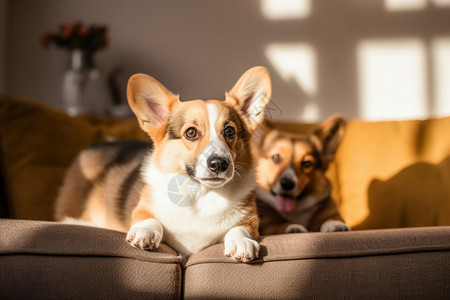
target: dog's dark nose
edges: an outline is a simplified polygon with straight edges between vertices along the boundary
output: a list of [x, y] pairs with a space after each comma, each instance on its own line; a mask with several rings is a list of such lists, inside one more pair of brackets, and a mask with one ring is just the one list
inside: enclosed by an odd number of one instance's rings
[[280, 181], [280, 184], [283, 190], [287, 191], [291, 190], [295, 187], [295, 183], [291, 179], [283, 177]]
[[208, 159], [207, 163], [208, 167], [212, 172], [216, 173], [220, 173], [226, 171], [228, 168], [229, 163], [227, 159], [220, 157], [212, 157]]

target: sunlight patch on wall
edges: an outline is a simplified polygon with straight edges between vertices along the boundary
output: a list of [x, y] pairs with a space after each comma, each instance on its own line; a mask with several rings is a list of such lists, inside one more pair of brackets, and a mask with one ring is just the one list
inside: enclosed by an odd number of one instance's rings
[[393, 12], [403, 11], [414, 10], [420, 10], [425, 8], [427, 4], [427, 0], [385, 0], [384, 3], [385, 3], [385, 7], [388, 11]]
[[435, 98], [436, 100], [434, 110], [434, 114], [437, 116], [445, 116], [450, 115], [450, 37], [445, 38], [437, 38], [432, 41], [433, 66], [434, 68], [434, 78], [435, 86], [434, 84]]
[[315, 95], [317, 92], [316, 65], [316, 57], [315, 52], [312, 46], [308, 44], [297, 43], [295, 44], [271, 44], [265, 47], [265, 54], [268, 59], [277, 70], [285, 81], [294, 80], [305, 93], [311, 96]]
[[[316, 55], [315, 51], [311, 45], [302, 43], [297, 43], [293, 44], [271, 44], [265, 47], [265, 54], [267, 58], [283, 79], [287, 82], [294, 81], [302, 91], [300, 92], [306, 95], [303, 99], [299, 98], [304, 106], [300, 116], [301, 120], [308, 122], [315, 122], [319, 120], [319, 109], [314, 97], [317, 93], [317, 78], [316, 71], [317, 67], [316, 62]], [[294, 106], [296, 102], [292, 102]]]
[[372, 120], [383, 120], [424, 118], [428, 116], [428, 111], [426, 103], [426, 74], [425, 45], [420, 39], [400, 39], [398, 40], [369, 40], [363, 41], [358, 45], [359, 91], [359, 102], [360, 116], [365, 119]]
[[300, 115], [300, 119], [302, 122], [311, 123], [317, 123], [320, 119], [320, 114], [319, 116], [320, 111], [317, 103], [311, 100], [305, 104], [303, 108], [303, 110]]
[[311, 4], [310, 0], [261, 0], [261, 8], [263, 16], [270, 20], [275, 20], [298, 19], [305, 18], [310, 15], [311, 11]]

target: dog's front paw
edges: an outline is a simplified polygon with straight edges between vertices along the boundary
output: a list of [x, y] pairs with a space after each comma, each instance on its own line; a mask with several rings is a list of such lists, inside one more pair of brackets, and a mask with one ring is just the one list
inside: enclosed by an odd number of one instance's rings
[[224, 242], [225, 246], [224, 255], [231, 257], [237, 261], [246, 262], [253, 260], [253, 259], [258, 258], [259, 254], [260, 246], [258, 242], [252, 239], [248, 231], [244, 228], [239, 226], [231, 229], [225, 236]]
[[297, 224], [291, 224], [289, 225], [288, 225], [285, 231], [286, 234], [293, 233], [305, 233], [309, 231], [303, 225]]
[[161, 224], [157, 220], [153, 219], [149, 219], [136, 223], [132, 226], [128, 232], [126, 239], [129, 244], [137, 248], [150, 251], [158, 248], [163, 236], [163, 228]]
[[331, 220], [324, 222], [321, 226], [320, 231], [323, 232], [329, 232], [346, 231], [350, 231], [350, 229], [348, 225], [341, 221], [337, 220]]

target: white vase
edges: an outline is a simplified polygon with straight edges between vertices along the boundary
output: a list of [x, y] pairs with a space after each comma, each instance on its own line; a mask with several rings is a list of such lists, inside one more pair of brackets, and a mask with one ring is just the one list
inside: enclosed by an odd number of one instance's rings
[[88, 99], [85, 94], [86, 86], [96, 80], [98, 76], [98, 72], [93, 62], [93, 54], [80, 49], [76, 49], [71, 52], [71, 68], [65, 73], [63, 81], [62, 92], [62, 96], [64, 107], [67, 113], [72, 116], [87, 115], [92, 115], [97, 113], [94, 99]]

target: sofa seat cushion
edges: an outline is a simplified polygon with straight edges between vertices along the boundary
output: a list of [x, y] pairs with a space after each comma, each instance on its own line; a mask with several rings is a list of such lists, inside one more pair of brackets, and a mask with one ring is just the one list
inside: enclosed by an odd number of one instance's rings
[[449, 277], [450, 261], [450, 227], [430, 227], [421, 228], [374, 230], [332, 233], [312, 233], [269, 236], [263, 237], [261, 243], [261, 259], [248, 264], [237, 263], [223, 255], [223, 244], [215, 245], [191, 256], [186, 264], [184, 289], [186, 298], [225, 298], [232, 299], [241, 298], [264, 299], [335, 298], [376, 298], [380, 299], [401, 298], [443, 298], [450, 293]]
[[176, 252], [162, 243], [157, 252], [148, 252], [133, 248], [126, 243], [124, 233], [97, 228], [36, 221], [10, 220], [0, 219], [0, 280], [1, 284], [0, 298], [27, 298], [31, 297], [59, 299], [72, 298], [94, 298], [98, 299], [146, 297], [161, 298], [179, 298], [181, 293], [182, 259]]

